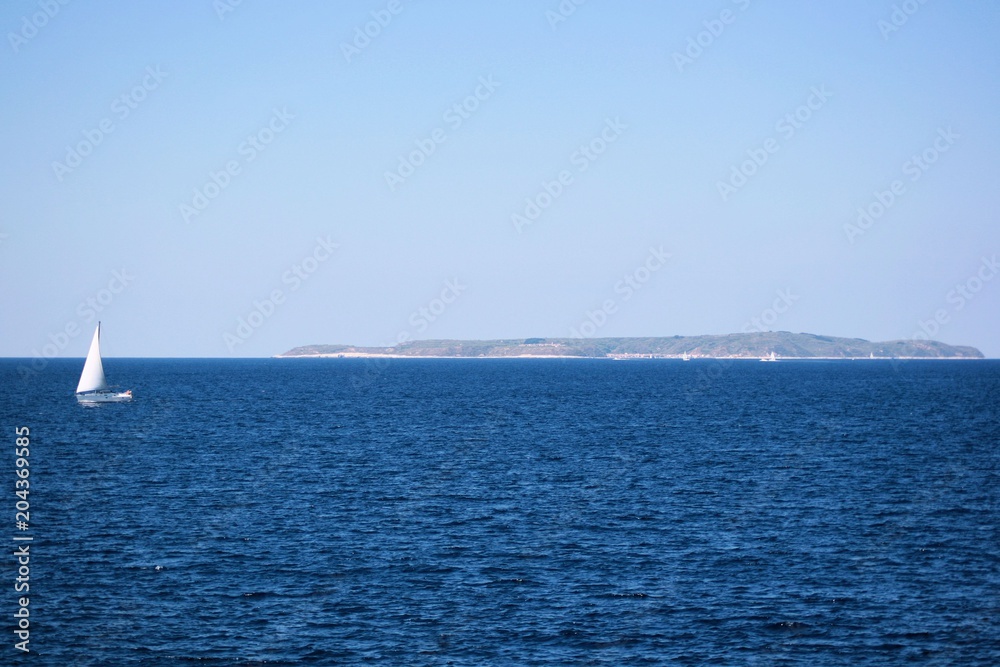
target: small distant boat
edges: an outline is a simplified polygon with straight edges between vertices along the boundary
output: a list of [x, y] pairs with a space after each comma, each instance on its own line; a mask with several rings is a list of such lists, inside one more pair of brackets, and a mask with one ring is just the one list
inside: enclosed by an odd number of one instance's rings
[[681, 359], [684, 361], [689, 361], [691, 360], [691, 356], [686, 352], [682, 354]]
[[759, 361], [766, 362], [773, 362], [777, 361], [776, 354], [772, 351], [769, 356], [762, 357]]
[[96, 329], [81, 375], [76, 392], [78, 402], [85, 403], [130, 401], [132, 397], [132, 391], [116, 392], [109, 387], [104, 373], [100, 350], [100, 321]]

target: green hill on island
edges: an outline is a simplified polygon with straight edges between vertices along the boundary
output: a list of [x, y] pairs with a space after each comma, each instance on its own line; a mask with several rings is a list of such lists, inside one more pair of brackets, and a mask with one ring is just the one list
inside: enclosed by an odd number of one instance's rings
[[686, 355], [692, 358], [762, 358], [773, 353], [778, 358], [949, 358], [970, 359], [983, 358], [982, 353], [974, 347], [956, 346], [929, 340], [901, 340], [874, 342], [856, 338], [843, 338], [802, 333], [778, 332], [756, 332], [720, 335], [608, 338], [544, 338], [481, 340], [426, 340], [406, 342], [393, 347], [363, 347], [347, 345], [309, 345], [295, 348], [277, 356], [281, 358], [316, 357], [364, 357], [375, 356], [398, 357], [492, 358], [533, 357], [604, 358], [681, 358]]

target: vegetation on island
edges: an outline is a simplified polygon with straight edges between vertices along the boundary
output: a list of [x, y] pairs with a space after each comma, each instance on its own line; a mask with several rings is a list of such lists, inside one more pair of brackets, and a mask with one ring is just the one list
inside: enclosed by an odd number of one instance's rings
[[778, 332], [754, 332], [720, 335], [608, 338], [540, 338], [485, 340], [424, 340], [407, 342], [391, 347], [363, 347], [347, 345], [309, 345], [295, 348], [277, 356], [284, 358], [299, 357], [338, 357], [371, 356], [483, 358], [527, 357], [628, 358], [735, 358], [761, 358], [773, 354], [778, 358], [983, 358], [982, 353], [974, 347], [949, 345], [938, 341], [908, 339], [882, 342], [872, 342], [858, 338], [844, 338], [802, 333]]

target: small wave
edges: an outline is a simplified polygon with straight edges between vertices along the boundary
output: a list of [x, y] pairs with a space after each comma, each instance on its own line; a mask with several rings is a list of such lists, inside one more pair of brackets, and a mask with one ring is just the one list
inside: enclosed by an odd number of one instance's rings
[[777, 621], [766, 624], [766, 629], [776, 631], [800, 631], [810, 629], [810, 625], [806, 623], [798, 621]]

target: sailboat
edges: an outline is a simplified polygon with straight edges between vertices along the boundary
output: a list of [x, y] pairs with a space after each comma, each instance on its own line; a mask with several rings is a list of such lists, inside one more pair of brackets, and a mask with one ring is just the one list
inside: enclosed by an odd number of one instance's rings
[[132, 399], [132, 391], [119, 392], [113, 391], [108, 384], [104, 373], [100, 350], [100, 322], [98, 322], [76, 391], [77, 400], [82, 403], [101, 402], [117, 402], [128, 401]]
[[776, 354], [772, 351], [769, 356], [763, 357], [759, 360], [761, 361], [766, 362], [773, 362], [777, 361]]

